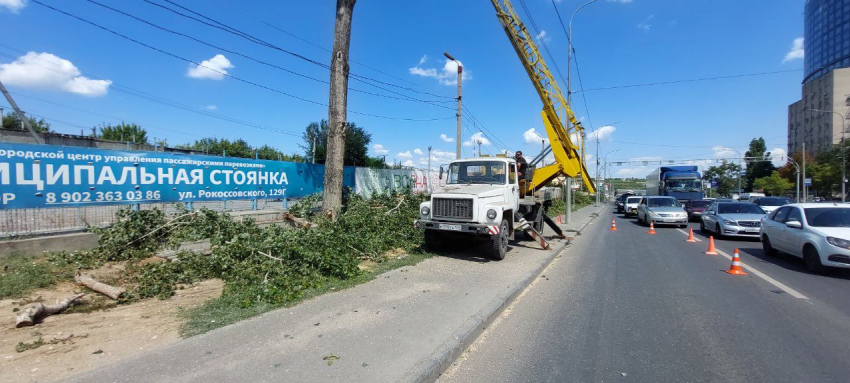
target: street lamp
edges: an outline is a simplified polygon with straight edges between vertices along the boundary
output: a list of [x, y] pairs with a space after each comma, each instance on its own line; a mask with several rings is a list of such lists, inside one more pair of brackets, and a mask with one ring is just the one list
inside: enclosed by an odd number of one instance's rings
[[[845, 143], [846, 121], [844, 116], [838, 112], [814, 109], [809, 110], [824, 113], [832, 113], [841, 117], [842, 122], [841, 129], [842, 136], [841, 140], [842, 152], [842, 172], [841, 191], [842, 197], [841, 195], [842, 202], [846, 202], [846, 194], [845, 190], [846, 178], [846, 147]], [[850, 106], [850, 97], [848, 97], [847, 102], [848, 106]]]
[[572, 15], [569, 22], [569, 30], [567, 35], [568, 41], [568, 70], [567, 89], [568, 93], [567, 98], [568, 104], [571, 104], [571, 55], [573, 50], [572, 43], [572, 26], [573, 20], [575, 16], [581, 9], [598, 0], [590, 0], [577, 8]]
[[462, 71], [463, 69], [461, 63], [454, 58], [453, 56], [446, 52], [444, 52], [444, 56], [457, 64], [457, 73], [458, 77], [457, 82], [458, 87], [457, 106], [457, 111], [456, 115], [457, 119], [457, 132], [456, 155], [456, 159], [461, 159], [461, 143], [462, 139], [461, 126], [462, 122], [461, 117], [461, 108], [462, 86]]
[[605, 170], [603, 178], [607, 183], [607, 177], [608, 167], [607, 156], [613, 153], [618, 152], [622, 149], [615, 149], [617, 150], [610, 151], [606, 153], [603, 157], [604, 168]]

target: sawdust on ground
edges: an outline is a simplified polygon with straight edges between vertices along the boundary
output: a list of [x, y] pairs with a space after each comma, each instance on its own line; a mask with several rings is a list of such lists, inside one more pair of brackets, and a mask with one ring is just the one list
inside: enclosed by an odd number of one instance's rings
[[[208, 280], [177, 290], [176, 295], [166, 300], [148, 299], [133, 303], [85, 313], [65, 313], [46, 317], [43, 322], [34, 326], [15, 329], [15, 318], [19, 312], [29, 306], [28, 300], [16, 299], [0, 300], [0, 374], [5, 382], [51, 382], [65, 379], [83, 372], [116, 362], [179, 340], [178, 332], [181, 320], [178, 316], [178, 309], [198, 306], [205, 301], [220, 296], [224, 284], [219, 280]], [[30, 299], [52, 304], [85, 289], [69, 283], [60, 285], [48, 290], [38, 290], [29, 295]], [[105, 304], [111, 306], [95, 293], [89, 291], [78, 308], [90, 305]], [[40, 347], [22, 352], [16, 352], [16, 346], [19, 342], [32, 343], [40, 338], [45, 342]]]

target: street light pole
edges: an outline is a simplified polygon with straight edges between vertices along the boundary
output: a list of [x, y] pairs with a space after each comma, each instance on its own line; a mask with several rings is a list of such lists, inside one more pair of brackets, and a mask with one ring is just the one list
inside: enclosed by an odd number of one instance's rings
[[461, 150], [462, 134], [461, 130], [462, 124], [462, 113], [461, 109], [462, 105], [461, 101], [462, 97], [462, 71], [463, 69], [461, 63], [454, 58], [453, 56], [446, 52], [445, 51], [444, 56], [457, 64], [457, 76], [458, 74], [457, 83], [458, 87], [457, 88], [458, 92], [457, 101], [457, 111], [456, 115], [457, 119], [457, 131], [456, 154], [456, 159], [461, 159]]
[[571, 57], [573, 49], [572, 44], [572, 26], [573, 20], [575, 16], [581, 9], [598, 0], [590, 0], [577, 8], [572, 15], [570, 19], [568, 32], [567, 36], [568, 40], [568, 66], [567, 93], [568, 91], [567, 98], [568, 104], [572, 105], [571, 104]]
[[[842, 121], [841, 130], [842, 136], [841, 140], [842, 152], [842, 173], [841, 188], [842, 202], [846, 202], [846, 198], [845, 185], [847, 180], [846, 177], [846, 147], [845, 143], [846, 123], [845, 117], [841, 114], [837, 112], [833, 111], [820, 110], [816, 109], [810, 109], [810, 110], [823, 113], [832, 113], [839, 116]], [[850, 106], [850, 98], [848, 98], [848, 106]]]
[[[603, 178], [607, 183], [607, 177], [608, 167], [607, 156], [610, 154], [620, 151], [622, 149], [618, 149], [608, 152], [603, 156], [603, 160], [605, 172]], [[597, 190], [597, 197], [599, 196], [599, 192]], [[598, 200], [600, 198], [597, 198], [597, 202]], [[598, 138], [597, 136], [597, 140], [598, 142]], [[597, 162], [598, 164], [598, 160], [597, 158]], [[598, 186], [598, 181], [597, 184]]]

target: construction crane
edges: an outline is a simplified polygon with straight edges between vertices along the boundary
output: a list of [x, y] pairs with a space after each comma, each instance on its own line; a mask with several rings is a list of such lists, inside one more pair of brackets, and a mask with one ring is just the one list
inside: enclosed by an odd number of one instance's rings
[[[529, 163], [529, 167], [534, 169], [531, 182], [527, 187], [526, 194], [531, 194], [554, 179], [562, 175], [573, 177], [580, 175], [586, 187], [591, 193], [595, 193], [595, 185], [587, 173], [584, 156], [584, 128], [576, 118], [567, 101], [553, 77], [532, 38], [519, 18], [509, 0], [491, 0], [496, 10], [497, 16], [517, 53], [543, 104], [542, 117], [549, 140], [549, 146]], [[537, 168], [536, 166], [550, 153], [554, 153], [555, 163]]]

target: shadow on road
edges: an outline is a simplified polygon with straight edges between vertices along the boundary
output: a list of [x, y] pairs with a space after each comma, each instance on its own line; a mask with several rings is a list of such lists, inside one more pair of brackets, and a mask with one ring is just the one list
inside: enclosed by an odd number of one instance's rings
[[[762, 262], [771, 263], [789, 270], [802, 273], [809, 274], [802, 259], [781, 252], [776, 256], [769, 256], [765, 254], [762, 248], [743, 248], [738, 251], [752, 256], [758, 259]], [[826, 268], [820, 276], [838, 279], [850, 280], [850, 270], [834, 268]]]

